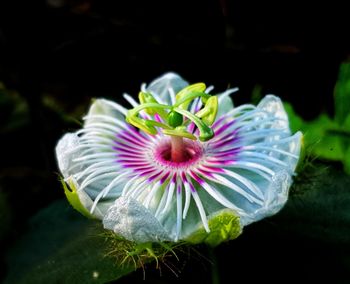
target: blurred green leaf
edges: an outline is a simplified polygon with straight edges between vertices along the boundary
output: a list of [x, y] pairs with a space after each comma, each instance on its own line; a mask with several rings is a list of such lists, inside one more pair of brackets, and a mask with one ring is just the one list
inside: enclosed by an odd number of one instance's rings
[[302, 118], [296, 114], [291, 104], [286, 102], [284, 103], [284, 107], [288, 115], [290, 127], [293, 133], [294, 133], [302, 129], [304, 123]]
[[290, 126], [293, 132], [300, 130], [304, 133], [304, 139], [305, 147], [310, 150], [311, 148], [311, 154], [317, 157], [342, 162], [346, 173], [350, 174], [350, 62], [345, 62], [340, 65], [339, 75], [334, 90], [335, 114], [334, 120], [326, 114], [322, 114], [317, 118], [312, 121], [305, 121], [295, 113], [291, 105], [285, 102], [285, 108], [288, 114], [290, 122]]
[[338, 80], [335, 87], [334, 91], [335, 113], [335, 119], [339, 125], [343, 124], [349, 114], [350, 108], [350, 62], [345, 62], [341, 64], [339, 72]]
[[299, 116], [294, 112], [293, 107], [289, 103], [285, 103], [285, 108], [289, 116], [291, 130], [294, 132], [301, 130], [304, 135], [304, 142], [307, 147], [311, 148], [312, 154], [318, 157], [339, 161], [344, 161], [346, 146], [343, 142], [343, 138], [341, 134], [341, 129], [338, 124], [329, 118], [326, 114], [322, 114], [317, 118], [311, 122], [305, 121]]
[[345, 132], [346, 131], [350, 133], [350, 110], [349, 108], [349, 112], [343, 124], [343, 128]]
[[35, 216], [31, 220], [29, 230], [10, 252], [8, 256], [8, 265], [9, 271], [4, 283], [34, 283], [38, 284], [43, 283], [88, 283], [104, 283], [115, 280], [128, 273], [134, 270], [134, 266], [117, 266], [115, 259], [106, 256], [108, 244], [105, 241], [102, 227], [99, 223], [85, 218], [71, 208], [67, 202], [62, 200], [54, 203], [47, 208], [42, 210]]
[[[350, 177], [344, 174], [341, 170], [331, 167], [325, 168], [325, 164], [314, 168], [315, 181], [310, 181], [308, 190], [299, 195], [292, 195], [289, 199], [283, 210], [275, 217], [279, 225], [290, 231], [296, 232], [302, 236], [311, 238], [320, 241], [337, 245], [345, 244], [349, 249], [350, 241]], [[308, 180], [301, 181], [301, 186], [307, 186]]]
[[294, 132], [301, 130], [304, 135], [304, 142], [306, 149], [310, 150], [312, 155], [321, 158], [336, 161], [340, 161], [343, 163], [345, 171], [350, 174], [347, 164], [350, 164], [350, 156], [345, 154], [350, 150], [350, 132], [347, 128], [347, 124], [350, 124], [350, 116], [345, 119], [343, 126], [340, 126], [336, 121], [331, 119], [328, 115], [322, 114], [312, 121], [305, 121], [294, 112], [293, 108], [289, 103], [285, 103], [284, 105], [290, 121], [291, 130]]
[[333, 121], [325, 114], [321, 114], [318, 118], [310, 122], [304, 122], [302, 128], [305, 134], [305, 141], [304, 139], [306, 145], [312, 145], [312, 149], [315, 156], [320, 157], [331, 160], [342, 161], [344, 160], [345, 146], [343, 142], [343, 138], [340, 134], [340, 129], [337, 124]]

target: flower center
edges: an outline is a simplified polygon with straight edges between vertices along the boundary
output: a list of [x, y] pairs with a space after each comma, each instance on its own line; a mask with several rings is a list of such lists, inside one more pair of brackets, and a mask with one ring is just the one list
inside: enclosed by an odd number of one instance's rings
[[161, 142], [157, 146], [154, 152], [154, 156], [157, 162], [166, 166], [181, 167], [191, 165], [199, 160], [203, 153], [203, 148], [199, 142], [188, 139], [184, 139], [181, 141], [174, 141], [172, 136], [172, 139], [167, 139]]
[[[194, 140], [207, 141], [214, 137], [214, 133], [210, 126], [214, 123], [218, 109], [218, 97], [209, 95], [205, 91], [207, 86], [203, 83], [197, 83], [186, 87], [178, 92], [170, 105], [165, 104], [158, 102], [156, 98], [149, 92], [139, 92], [139, 98], [140, 104], [127, 112], [126, 118], [126, 122], [134, 126], [151, 135], [156, 135], [159, 131], [168, 136], [187, 138]], [[198, 128], [198, 135], [196, 136], [189, 132], [187, 128], [191, 122]], [[173, 154], [171, 160], [177, 162], [184, 160], [181, 156], [173, 158]], [[144, 114], [140, 116], [141, 112]]]

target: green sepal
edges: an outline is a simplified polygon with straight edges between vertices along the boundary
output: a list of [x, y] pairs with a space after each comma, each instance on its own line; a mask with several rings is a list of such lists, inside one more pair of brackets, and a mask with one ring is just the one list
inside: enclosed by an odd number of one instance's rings
[[206, 104], [205, 102], [205, 107], [196, 113], [196, 116], [202, 119], [203, 122], [210, 126], [214, 123], [218, 110], [218, 97], [216, 96], [212, 96], [208, 98]]
[[72, 180], [68, 180], [68, 187], [67, 185], [63, 178], [61, 176], [60, 180], [62, 185], [67, 199], [73, 208], [79, 212], [84, 216], [91, 219], [95, 219], [95, 218], [83, 205], [80, 201], [77, 191], [77, 189], [74, 184]]
[[242, 233], [242, 227], [239, 216], [232, 210], [228, 209], [224, 209], [211, 216], [208, 222], [209, 227], [210, 231], [209, 233], [206, 232], [204, 226], [201, 224], [199, 228], [193, 233], [184, 240], [188, 242], [194, 244], [205, 243], [209, 245], [214, 247], [218, 245], [223, 242], [235, 239]]

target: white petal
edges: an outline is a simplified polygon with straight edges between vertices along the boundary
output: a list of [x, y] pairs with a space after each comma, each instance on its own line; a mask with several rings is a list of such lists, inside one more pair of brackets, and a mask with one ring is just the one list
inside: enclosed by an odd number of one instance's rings
[[171, 99], [171, 95], [169, 89], [172, 88], [175, 93], [175, 94], [188, 85], [188, 82], [186, 81], [176, 73], [175, 73], [170, 72], [165, 74], [151, 82], [147, 88], [145, 89], [149, 92], [154, 93], [160, 98], [161, 102], [162, 103], [170, 105], [172, 104]]
[[[125, 121], [125, 117], [127, 110], [127, 109], [116, 103], [105, 99], [96, 99], [91, 106], [88, 113], [87, 117], [94, 115], [105, 115], [118, 120]], [[87, 125], [90, 123], [90, 119], [85, 120], [85, 125]]]
[[264, 206], [260, 207], [254, 213], [247, 216], [243, 216], [241, 220], [244, 226], [249, 224], [260, 220], [266, 217], [276, 214], [285, 204], [288, 198], [288, 194], [289, 188], [292, 182], [291, 176], [285, 170], [280, 172], [276, 173], [274, 177], [272, 178], [272, 182], [267, 186], [266, 190], [266, 194]]
[[130, 198], [121, 197], [115, 201], [114, 205], [110, 207], [106, 215], [104, 216], [103, 221], [104, 228], [112, 230], [117, 234], [125, 238], [139, 243], [150, 242], [171, 241], [175, 241], [169, 235], [164, 228], [151, 212], [134, 199]]
[[[94, 202], [93, 201], [87, 193], [83, 190], [79, 190], [78, 187], [76, 180], [75, 181], [74, 177], [68, 177], [65, 181], [69, 184], [74, 184], [74, 188], [75, 187], [78, 189], [77, 192], [79, 199], [80, 203], [90, 212]], [[102, 209], [106, 207], [106, 206], [110, 206], [112, 204], [106, 204], [106, 202], [103, 206], [103, 208], [100, 205], [98, 209], [97, 207], [92, 214], [95, 217], [99, 219], [102, 219], [104, 214], [103, 213], [101, 210]]]
[[283, 104], [280, 98], [273, 95], [266, 95], [260, 102], [256, 108], [261, 109], [265, 111], [269, 114], [279, 119], [275, 121], [275, 124], [271, 127], [274, 128], [289, 128], [288, 117], [288, 116], [283, 106]]
[[[268, 95], [261, 101], [257, 107], [240, 107], [228, 112], [229, 115], [239, 114], [233, 125], [220, 134], [228, 141], [233, 130], [237, 129], [238, 140], [221, 147], [219, 143], [213, 143], [214, 147], [209, 152], [211, 156], [206, 159], [207, 167], [213, 166], [218, 167], [218, 162], [215, 162], [215, 152], [238, 148], [237, 154], [232, 155], [232, 163], [223, 164], [224, 172], [210, 175], [207, 179], [208, 184], [213, 185], [221, 195], [243, 211], [238, 213], [241, 217], [244, 225], [257, 221], [267, 216], [273, 215], [281, 209], [287, 200], [288, 192], [300, 154], [302, 137], [300, 132], [291, 136], [288, 122], [288, 118], [281, 101], [278, 97]], [[247, 194], [258, 193], [259, 202], [249, 202], [245, 194], [231, 190], [235, 188], [234, 184]], [[230, 162], [230, 157], [220, 156], [224, 160]], [[227, 180], [223, 179], [221, 175], [225, 175]]]
[[234, 89], [229, 89], [226, 91], [218, 95], [218, 110], [216, 118], [216, 120], [226, 114], [233, 109], [234, 105], [232, 100], [230, 96], [230, 94], [234, 93], [234, 92], [238, 91], [238, 88], [232, 88]]
[[[75, 151], [76, 147], [80, 145], [79, 137], [74, 133], [67, 133], [60, 139], [56, 147], [56, 155], [58, 163], [59, 168], [62, 174], [65, 179], [69, 177], [72, 173], [69, 169], [73, 166], [75, 166], [74, 159], [79, 157], [79, 152]], [[81, 170], [81, 165], [80, 167], [75, 170]]]

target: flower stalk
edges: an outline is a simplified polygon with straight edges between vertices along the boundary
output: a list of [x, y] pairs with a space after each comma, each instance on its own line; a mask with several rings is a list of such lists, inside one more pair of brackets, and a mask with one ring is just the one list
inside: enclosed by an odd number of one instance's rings
[[179, 163], [182, 162], [184, 162], [186, 159], [185, 149], [184, 144], [183, 137], [179, 136], [171, 136], [171, 161]]

